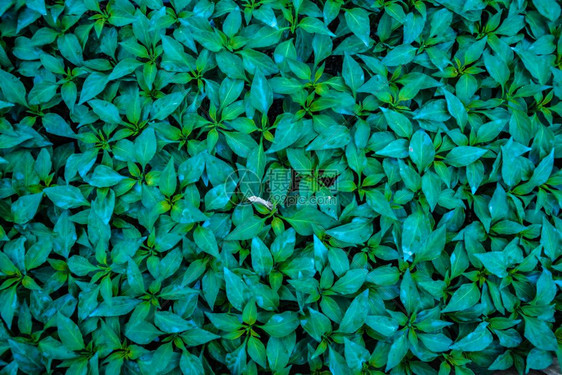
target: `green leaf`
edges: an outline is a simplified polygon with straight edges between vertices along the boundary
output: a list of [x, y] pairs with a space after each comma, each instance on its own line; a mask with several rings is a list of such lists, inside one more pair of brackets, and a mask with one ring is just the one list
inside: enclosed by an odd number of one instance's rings
[[269, 367], [273, 370], [278, 371], [283, 370], [289, 361], [290, 356], [294, 347], [294, 338], [291, 343], [290, 338], [283, 338], [271, 337], [268, 341], [266, 351]]
[[15, 76], [5, 71], [0, 69], [0, 88], [5, 98], [8, 102], [22, 105], [27, 107], [26, 94], [26, 90], [22, 82]]
[[386, 109], [387, 108], [380, 108], [383, 112], [386, 121], [388, 125], [399, 137], [410, 138], [413, 131], [413, 127], [410, 120], [404, 115], [395, 111]]
[[175, 193], [177, 185], [177, 175], [175, 170], [174, 161], [172, 157], [160, 175], [159, 184], [160, 191], [165, 195], [169, 197]]
[[495, 139], [501, 132], [505, 127], [505, 120], [495, 120], [484, 124], [479, 127], [477, 133], [477, 141], [480, 143], [489, 142]]
[[248, 290], [246, 285], [240, 277], [231, 271], [224, 267], [224, 274], [226, 287], [226, 291], [227, 297], [230, 303], [238, 310], [242, 311], [247, 299]]
[[506, 370], [513, 366], [513, 358], [510, 352], [511, 351], [506, 351], [502, 354], [500, 354], [488, 368], [488, 369], [493, 370]]
[[369, 296], [369, 291], [365, 290], [360, 294], [353, 300], [345, 313], [343, 318], [340, 323], [338, 331], [345, 333], [352, 333], [356, 331], [362, 327], [367, 317], [368, 309], [364, 309], [367, 304]]
[[475, 305], [479, 301], [480, 297], [480, 291], [475, 283], [470, 283], [461, 285], [453, 294], [449, 302], [442, 312], [449, 312], [462, 311], [467, 309]]
[[403, 65], [410, 63], [414, 58], [416, 54], [417, 48], [410, 45], [404, 44], [392, 49], [387, 55], [383, 58], [382, 63], [387, 66], [391, 67]]
[[436, 334], [420, 334], [419, 336], [424, 345], [431, 351], [436, 353], [441, 352], [445, 352], [449, 350], [452, 340], [440, 332]]
[[409, 270], [407, 270], [404, 275], [402, 281], [400, 285], [400, 299], [402, 303], [405, 307], [407, 312], [410, 314], [416, 311], [419, 303], [420, 297], [419, 293]]
[[406, 16], [402, 7], [402, 6], [396, 3], [393, 3], [386, 6], [385, 7], [385, 13], [392, 17], [393, 18], [397, 21], [401, 23], [404, 23]]
[[10, 329], [12, 325], [12, 321], [17, 307], [17, 293], [16, 286], [13, 286], [0, 292], [0, 297], [3, 302], [0, 306], [0, 315], [6, 324], [9, 329]]
[[393, 319], [386, 316], [378, 315], [371, 315], [366, 318], [366, 324], [373, 330], [379, 334], [385, 337], [389, 337], [393, 335], [397, 331], [399, 327], [398, 323]]
[[548, 368], [552, 363], [552, 355], [546, 351], [533, 348], [529, 353], [527, 357], [527, 361], [526, 372], [528, 372], [532, 369], [543, 370]]
[[94, 98], [104, 90], [109, 80], [107, 76], [101, 73], [93, 73], [88, 75], [84, 82], [80, 97], [78, 104], [82, 104]]
[[119, 114], [119, 109], [113, 104], [109, 102], [96, 99], [91, 100], [87, 102], [102, 121], [109, 123], [113, 123], [117, 124], [121, 122], [121, 118]]
[[323, 314], [311, 308], [309, 310], [309, 315], [307, 319], [301, 321], [302, 326], [307, 333], [310, 334], [313, 339], [319, 342], [322, 341], [322, 337], [327, 333], [331, 331], [332, 327], [330, 320]]
[[11, 206], [11, 210], [13, 217], [13, 221], [17, 224], [24, 224], [28, 222], [33, 219], [37, 212], [42, 199], [42, 193], [36, 193], [22, 196], [17, 199]]
[[145, 289], [143, 277], [139, 268], [137, 264], [133, 260], [129, 260], [127, 267], [127, 279], [128, 283], [131, 288], [135, 293], [140, 294], [144, 293]]
[[114, 186], [126, 178], [115, 171], [111, 168], [107, 166], [103, 165], [98, 165], [95, 169], [89, 182], [93, 186], [101, 188]]
[[557, 258], [562, 254], [562, 250], [560, 247], [561, 237], [559, 231], [549, 222], [547, 218], [543, 218], [542, 224], [541, 237], [540, 241], [544, 249], [546, 255], [553, 261]]
[[263, 228], [264, 224], [264, 220], [254, 216], [252, 216], [242, 224], [236, 227], [226, 238], [228, 240], [248, 240], [254, 238]]
[[503, 188], [498, 184], [495, 191], [489, 204], [489, 209], [492, 220], [505, 218], [508, 216], [509, 210], [507, 196]]
[[288, 311], [273, 315], [261, 328], [266, 332], [272, 337], [280, 338], [288, 335], [294, 332], [300, 324], [296, 313], [289, 311]]
[[406, 260], [410, 259], [422, 245], [431, 230], [427, 217], [425, 217], [421, 211], [416, 211], [407, 218], [403, 223], [402, 238], [402, 250], [405, 261]]
[[361, 370], [364, 363], [368, 361], [370, 357], [369, 351], [364, 347], [344, 337], [344, 351], [347, 365], [352, 369], [357, 370]]
[[434, 210], [438, 202], [441, 192], [441, 179], [434, 172], [426, 171], [422, 177], [422, 191], [426, 199], [430, 206], [431, 210]]
[[493, 274], [501, 278], [506, 277], [508, 274], [507, 270], [508, 264], [507, 260], [502, 252], [487, 252], [489, 253], [475, 254], [473, 255], [481, 261], [485, 268]]
[[292, 227], [283, 232], [278, 234], [274, 240], [271, 245], [271, 253], [276, 263], [277, 262], [282, 262], [286, 260], [293, 254], [296, 238], [295, 231]]
[[[97, 308], [95, 308], [91, 314], [92, 317], [112, 317], [125, 315], [132, 311], [140, 302], [139, 300], [132, 298], [121, 296], [113, 297], [107, 300], [100, 303]], [[143, 334], [140, 331], [139, 334]]]
[[509, 124], [509, 131], [515, 141], [527, 145], [533, 136], [534, 135], [533, 124], [527, 114], [523, 112], [518, 110], [514, 110], [510, 119]]
[[179, 364], [181, 369], [184, 373], [203, 373], [204, 369], [200, 359], [196, 355], [192, 354], [187, 351], [183, 351], [180, 360]]
[[46, 103], [53, 99], [56, 93], [58, 86], [51, 82], [45, 81], [35, 84], [29, 93], [29, 105], [37, 105]]
[[464, 54], [464, 65], [468, 65], [478, 60], [481, 56], [486, 45], [487, 38], [486, 36], [481, 39], [470, 44], [466, 50]]
[[[283, 116], [278, 122], [277, 127], [275, 133], [275, 137], [271, 146], [267, 151], [267, 153], [277, 152], [278, 151], [288, 147], [298, 140], [300, 136], [300, 130], [302, 127], [302, 123], [296, 121], [290, 116]], [[251, 131], [255, 130], [255, 124], [251, 122], [252, 127]]]
[[142, 345], [146, 345], [150, 343], [156, 339], [162, 332], [157, 329], [154, 325], [149, 322], [140, 320], [138, 321], [130, 322], [126, 325], [124, 334], [128, 339], [137, 344]]
[[222, 109], [226, 107], [238, 99], [244, 88], [244, 82], [240, 80], [232, 80], [228, 78], [221, 82], [219, 93], [220, 101]]
[[94, 272], [98, 270], [98, 268], [90, 263], [87, 259], [83, 257], [78, 255], [73, 255], [68, 261], [68, 267], [71, 272], [79, 276], [85, 276], [90, 272]]
[[342, 72], [342, 76], [344, 80], [348, 87], [354, 92], [364, 83], [364, 73], [361, 67], [353, 58], [346, 54], [344, 57]]
[[42, 124], [47, 132], [51, 134], [63, 137], [74, 138], [76, 137], [76, 135], [70, 126], [60, 115], [52, 113], [47, 113], [43, 118]]
[[430, 234], [427, 237], [423, 246], [420, 250], [415, 252], [415, 263], [433, 260], [437, 258], [441, 255], [444, 250], [446, 243], [446, 226], [442, 225]]
[[533, 187], [540, 186], [547, 182], [552, 172], [554, 163], [554, 149], [548, 155], [548, 156], [543, 159], [533, 171], [531, 178], [528, 183]]
[[408, 150], [409, 151], [409, 155], [412, 160], [416, 165], [420, 173], [424, 171], [433, 161], [435, 156], [435, 150], [432, 142], [430, 137], [423, 130], [419, 130], [412, 136]]
[[560, 4], [553, 0], [533, 0], [533, 3], [538, 11], [542, 15], [551, 21], [555, 21], [559, 18], [561, 13], [561, 9]]
[[181, 252], [177, 248], [167, 253], [165, 257], [161, 259], [158, 265], [158, 270], [156, 273], [159, 278], [163, 280], [173, 275], [180, 267], [183, 258]]
[[309, 33], [334, 36], [334, 35], [326, 26], [323, 22], [316, 18], [310, 17], [306, 17], [299, 23], [299, 27]]
[[227, 36], [231, 38], [234, 37], [239, 30], [241, 26], [242, 21], [240, 12], [236, 10], [233, 10], [226, 18], [224, 23], [223, 24], [223, 31]]
[[301, 149], [290, 148], [286, 152], [290, 163], [294, 170], [300, 173], [305, 174], [309, 174], [312, 168], [312, 162], [305, 152]]
[[468, 116], [466, 108], [462, 102], [458, 98], [458, 97], [449, 92], [445, 90], [444, 92], [447, 104], [447, 108], [449, 113], [456, 119], [457, 123], [462, 130], [466, 124], [468, 120]]
[[537, 282], [537, 292], [534, 301], [538, 304], [546, 305], [552, 302], [556, 295], [557, 289], [556, 285], [553, 280], [552, 275], [548, 270], [543, 270]]
[[[315, 151], [331, 149], [336, 149], [345, 147], [351, 140], [349, 129], [343, 126], [335, 125], [337, 126], [332, 126], [327, 129], [321, 131], [319, 135], [307, 146], [306, 151]], [[295, 132], [292, 132], [293, 136], [299, 135]]]
[[52, 249], [53, 243], [49, 240], [44, 240], [34, 244], [29, 248], [25, 254], [25, 267], [28, 271], [38, 267], [42, 265], [46, 262], [49, 255]]
[[458, 341], [451, 345], [451, 349], [456, 350], [467, 352], [474, 352], [481, 351], [485, 349], [492, 343], [493, 339], [492, 335], [488, 329], [488, 323], [483, 322], [478, 325], [474, 331], [470, 333]]
[[197, 246], [207, 253], [217, 258], [219, 257], [219, 251], [217, 243], [215, 236], [211, 230], [205, 227], [198, 226], [193, 233], [195, 244], [196, 242]]
[[375, 153], [375, 154], [389, 157], [400, 158], [404, 158], [408, 157], [409, 153], [408, 148], [408, 139], [398, 139], [391, 142], [383, 148]]
[[536, 347], [543, 350], [552, 351], [556, 351], [558, 347], [556, 337], [545, 321], [536, 318], [524, 316], [523, 315], [525, 324], [524, 334], [527, 339]]
[[347, 271], [343, 277], [339, 278], [330, 290], [335, 293], [342, 294], [352, 294], [358, 291], [361, 287], [365, 281], [368, 271], [364, 269], [354, 269]]
[[347, 10], [344, 14], [346, 22], [349, 29], [358, 38], [367, 46], [369, 45], [370, 41], [370, 24], [369, 15], [364, 9], [360, 8], [355, 8]]
[[229, 332], [233, 332], [242, 327], [242, 323], [239, 317], [235, 315], [223, 313], [206, 313], [206, 315], [214, 326], [218, 329], [224, 331]]
[[376, 212], [383, 216], [387, 217], [391, 219], [398, 220], [389, 202], [382, 193], [377, 190], [366, 191], [367, 202], [372, 209]]
[[52, 202], [58, 207], [65, 209], [71, 209], [80, 207], [85, 206], [89, 206], [89, 203], [84, 196], [79, 188], [71, 185], [61, 185], [59, 186], [55, 186], [44, 189], [43, 191]]
[[134, 72], [138, 67], [144, 65], [135, 59], [131, 58], [125, 58], [117, 63], [108, 77], [108, 81], [115, 80], [126, 76]]
[[83, 53], [82, 48], [78, 39], [76, 35], [71, 33], [66, 33], [57, 39], [57, 45], [58, 49], [64, 58], [71, 62], [74, 65], [80, 66], [83, 62]]
[[509, 78], [510, 71], [507, 65], [499, 56], [495, 56], [491, 54], [487, 51], [484, 51], [483, 56], [484, 63], [487, 70], [491, 77], [497, 82], [501, 85], [504, 86]]
[[336, 239], [345, 242], [353, 244], [358, 244], [366, 242], [372, 234], [372, 225], [370, 221], [357, 219], [356, 221], [352, 221], [351, 223], [336, 227], [329, 230], [326, 233]]
[[444, 8], [438, 10], [433, 14], [431, 22], [431, 26], [430, 35], [432, 36], [436, 36], [441, 34], [448, 28], [451, 23], [453, 19], [453, 13]]
[[154, 156], [156, 152], [157, 147], [155, 134], [153, 128], [147, 128], [135, 141], [135, 152], [136, 160], [144, 167]]
[[78, 326], [71, 320], [67, 317], [63, 315], [59, 312], [57, 315], [57, 326], [58, 334], [63, 344], [66, 348], [74, 351], [84, 349], [85, 346], [82, 334]]
[[176, 314], [168, 311], [156, 311], [154, 317], [154, 322], [157, 328], [166, 333], [176, 333], [183, 332], [193, 327], [190, 323]]
[[251, 87], [250, 94], [250, 98], [252, 106], [264, 114], [267, 113], [273, 102], [273, 93], [271, 88], [267, 80], [263, 74], [259, 70], [254, 76]]
[[267, 368], [266, 357], [267, 357], [266, 353], [266, 349], [263, 343], [258, 339], [254, 337], [250, 337], [247, 343], [247, 347], [248, 353], [253, 360], [258, 364], [264, 368]]
[[388, 357], [386, 367], [386, 371], [390, 370], [400, 364], [403, 359], [409, 351], [409, 344], [406, 333], [401, 333], [393, 342], [388, 353]]
[[159, 99], [154, 102], [151, 110], [151, 114], [154, 119], [159, 120], [163, 120], [172, 114], [182, 103], [188, 91], [184, 91], [182, 92], [175, 92], [165, 96]]
[[455, 148], [454, 148], [449, 152], [445, 158], [445, 162], [450, 165], [456, 167], [461, 167], [466, 166], [481, 158], [485, 153], [486, 155], [487, 150], [481, 148], [469, 146], [460, 146]]

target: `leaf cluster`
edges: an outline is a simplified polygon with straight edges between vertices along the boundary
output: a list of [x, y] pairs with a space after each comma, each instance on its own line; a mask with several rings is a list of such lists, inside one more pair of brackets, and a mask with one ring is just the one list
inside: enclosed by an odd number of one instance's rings
[[521, 373], [548, 368], [556, 356], [562, 363], [562, 163], [562, 18], [558, 0], [374, 1], [352, 0], [70, 0], [2, 0], [0, 4], [0, 374], [225, 374], [484, 374], [512, 368]]

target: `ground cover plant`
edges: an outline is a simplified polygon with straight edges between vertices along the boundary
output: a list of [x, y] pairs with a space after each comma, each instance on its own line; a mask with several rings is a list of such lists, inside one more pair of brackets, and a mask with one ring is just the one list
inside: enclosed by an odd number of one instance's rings
[[259, 1], [207, 0], [2, 0], [0, 12], [0, 374], [423, 374], [486, 374], [505, 369], [521, 373], [548, 368], [562, 353], [562, 219], [559, 212], [562, 204], [562, 16], [558, 0]]

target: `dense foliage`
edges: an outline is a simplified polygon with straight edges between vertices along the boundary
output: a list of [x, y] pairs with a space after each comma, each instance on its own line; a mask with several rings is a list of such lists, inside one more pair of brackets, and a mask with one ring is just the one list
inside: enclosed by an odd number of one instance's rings
[[562, 237], [562, 170], [562, 16], [558, 0], [415, 0], [405, 1], [319, 0], [217, 0], [2, 0], [0, 8], [0, 373], [5, 374], [225, 374], [480, 374], [512, 368], [521, 373], [547, 367], [562, 354]]

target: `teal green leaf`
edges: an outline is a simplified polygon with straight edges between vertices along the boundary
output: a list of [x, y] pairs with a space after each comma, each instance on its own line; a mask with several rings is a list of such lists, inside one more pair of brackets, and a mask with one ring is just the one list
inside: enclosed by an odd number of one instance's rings
[[432, 142], [430, 137], [422, 130], [415, 132], [410, 141], [410, 144], [408, 149], [410, 157], [417, 167], [419, 172], [421, 172], [433, 162], [435, 155], [435, 150]]
[[413, 127], [411, 121], [404, 115], [398, 112], [384, 108], [380, 108], [383, 112], [384, 116], [389, 127], [400, 137], [408, 138], [412, 135]]
[[449, 152], [445, 158], [445, 162], [450, 165], [456, 167], [461, 167], [466, 166], [481, 158], [485, 153], [486, 155], [487, 150], [481, 148], [469, 146], [461, 146], [455, 148]]
[[80, 207], [85, 206], [89, 206], [89, 203], [82, 193], [80, 189], [74, 186], [70, 185], [55, 186], [47, 188], [43, 190], [49, 199], [58, 207], [65, 209], [71, 209]]
[[85, 346], [82, 334], [78, 326], [70, 319], [59, 312], [57, 315], [57, 331], [60, 338], [63, 344], [67, 349], [74, 350], [80, 350], [85, 348]]
[[360, 8], [353, 8], [345, 12], [345, 18], [348, 28], [354, 33], [367, 47], [370, 42], [370, 24], [369, 15], [364, 9]]
[[462, 284], [456, 291], [455, 291], [446, 307], [441, 312], [449, 312], [462, 311], [467, 309], [475, 305], [479, 301], [480, 297], [480, 293], [478, 288], [475, 283]]
[[247, 287], [242, 278], [226, 268], [224, 268], [224, 273], [226, 289], [226, 292], [228, 299], [233, 306], [239, 310], [242, 311], [247, 298]]
[[480, 323], [473, 332], [471, 332], [460, 340], [455, 342], [451, 347], [451, 349], [456, 350], [467, 352], [475, 352], [480, 351], [485, 349], [492, 343], [493, 339], [492, 335], [488, 328], [488, 323]]

